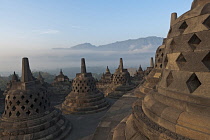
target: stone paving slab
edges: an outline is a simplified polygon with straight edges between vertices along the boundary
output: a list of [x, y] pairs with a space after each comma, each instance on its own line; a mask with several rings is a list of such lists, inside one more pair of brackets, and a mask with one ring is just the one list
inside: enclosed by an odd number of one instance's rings
[[99, 124], [93, 136], [86, 140], [112, 140], [114, 128], [127, 116], [132, 113], [132, 105], [137, 99], [134, 95], [134, 94], [133, 90], [126, 94], [118, 100], [115, 103], [107, 112], [100, 123]]
[[[70, 134], [66, 139], [67, 140], [90, 140], [100, 122], [103, 118], [106, 113], [109, 109], [107, 109], [107, 110], [96, 113], [90, 114], [80, 115], [72, 114], [64, 115], [71, 123], [73, 128]], [[116, 102], [116, 99], [107, 99], [111, 106], [112, 105]], [[105, 126], [109, 126], [110, 124], [106, 122], [105, 122], [101, 125]]]

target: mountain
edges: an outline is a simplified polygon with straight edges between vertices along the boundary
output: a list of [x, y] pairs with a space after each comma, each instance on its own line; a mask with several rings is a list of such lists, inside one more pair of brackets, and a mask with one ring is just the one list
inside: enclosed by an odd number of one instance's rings
[[104, 45], [96, 46], [89, 43], [80, 44], [75, 46], [73, 46], [69, 48], [53, 48], [56, 49], [62, 49], [79, 50], [86, 50], [103, 51], [132, 51], [142, 49], [155, 49], [160, 45], [162, 44], [163, 38], [161, 37], [152, 36], [150, 37], [135, 39], [131, 39], [123, 41], [118, 41], [114, 43]]

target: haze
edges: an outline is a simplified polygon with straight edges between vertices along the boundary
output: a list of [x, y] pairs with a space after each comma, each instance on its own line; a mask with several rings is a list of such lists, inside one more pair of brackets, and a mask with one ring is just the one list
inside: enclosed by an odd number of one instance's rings
[[[149, 57], [154, 55], [155, 49], [149, 49], [136, 52], [118, 52], [108, 51], [104, 52], [94, 51], [89, 52], [84, 50], [70, 51], [63, 50], [59, 51], [51, 49], [53, 48], [66, 48], [83, 43], [90, 43], [94, 45], [101, 45], [131, 39], [135, 39], [143, 37], [151, 36], [166, 37], [169, 27], [171, 12], [177, 12], [180, 16], [186, 9], [190, 9], [189, 5], [191, 4], [192, 0], [165, 0], [158, 1], [150, 0], [145, 1], [139, 0], [106, 0], [102, 1], [96, 0], [65, 0], [61, 1], [53, 0], [38, 0], [34, 1], [18, 0], [14, 1], [10, 0], [0, 0], [0, 50], [0, 69], [1, 73], [16, 71], [21, 70], [21, 58], [26, 56], [30, 59], [32, 70], [42, 70], [66, 67], [79, 66], [81, 57], [86, 57], [89, 66], [117, 65], [119, 60], [109, 60], [108, 57], [113, 56], [117, 54], [125, 59], [125, 66], [130, 67], [137, 67], [141, 62], [144, 66], [149, 65]], [[93, 58], [94, 55], [98, 56], [103, 55], [107, 60], [98, 60]], [[147, 57], [140, 57], [141, 55], [147, 53]]]

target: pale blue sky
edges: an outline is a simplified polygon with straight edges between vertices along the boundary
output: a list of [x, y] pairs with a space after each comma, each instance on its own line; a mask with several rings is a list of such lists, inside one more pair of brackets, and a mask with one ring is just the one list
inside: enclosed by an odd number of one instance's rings
[[[46, 56], [45, 60], [47, 61], [47, 57], [58, 57], [63, 55], [61, 54], [56, 54], [52, 55], [49, 50], [52, 48], [67, 47], [87, 42], [96, 45], [106, 44], [129, 39], [136, 39], [142, 37], [153, 36], [166, 37], [169, 29], [170, 18], [171, 12], [176, 12], [180, 15], [189, 10], [193, 0], [116, 0], [0, 0], [0, 65], [2, 66], [1, 70], [15, 70], [19, 66], [21, 58], [25, 56], [30, 57], [33, 63], [37, 62], [35, 66], [42, 68], [47, 68], [48, 66], [45, 61], [41, 64], [42, 60], [37, 59]], [[117, 59], [115, 63], [119, 63]], [[49, 58], [49, 61], [54, 65]]]
[[31, 45], [38, 48], [43, 47], [51, 48], [54, 47], [66, 47], [80, 43], [89, 42], [96, 45], [110, 43], [115, 41], [150, 36], [156, 36], [165, 37], [169, 28], [170, 14], [175, 11], [179, 15], [188, 10], [189, 10], [192, 0], [160, 0], [162, 1], [154, 0], [0, 0], [0, 46], [10, 47], [14, 46], [22, 48]]

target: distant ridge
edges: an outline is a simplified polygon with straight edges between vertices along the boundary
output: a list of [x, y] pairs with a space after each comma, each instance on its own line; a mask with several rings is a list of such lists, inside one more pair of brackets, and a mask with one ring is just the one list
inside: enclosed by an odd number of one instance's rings
[[142, 49], [146, 47], [154, 48], [155, 49], [160, 45], [162, 44], [163, 38], [161, 37], [152, 36], [143, 38], [135, 39], [131, 39], [123, 41], [117, 41], [117, 42], [104, 45], [96, 46], [89, 43], [80, 44], [78, 45], [67, 48], [54, 48], [52, 49], [61, 50], [59, 49], [66, 50], [64, 49], [73, 50], [87, 50], [104, 51], [130, 51], [135, 50]]

